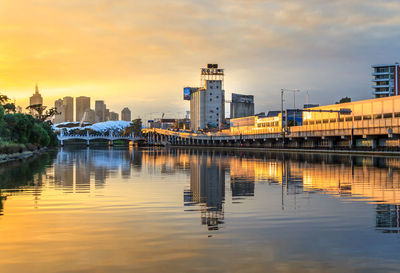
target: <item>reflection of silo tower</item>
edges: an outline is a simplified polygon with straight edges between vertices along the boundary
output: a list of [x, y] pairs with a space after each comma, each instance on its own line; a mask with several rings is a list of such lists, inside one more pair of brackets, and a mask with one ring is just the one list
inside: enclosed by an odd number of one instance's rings
[[190, 177], [190, 192], [185, 192], [185, 201], [202, 205], [201, 214], [202, 225], [207, 225], [208, 229], [218, 229], [218, 225], [223, 223], [223, 205], [225, 194], [225, 171], [221, 165], [215, 162], [207, 161], [207, 157], [197, 157], [191, 162]]

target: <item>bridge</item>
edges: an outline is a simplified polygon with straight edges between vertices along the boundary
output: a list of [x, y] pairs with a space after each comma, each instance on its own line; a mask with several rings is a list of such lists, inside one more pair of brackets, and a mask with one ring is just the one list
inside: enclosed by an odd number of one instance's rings
[[135, 142], [136, 139], [133, 133], [129, 135], [114, 135], [111, 131], [108, 135], [104, 134], [96, 135], [98, 134], [89, 134], [88, 130], [85, 136], [85, 134], [65, 134], [62, 130], [58, 136], [57, 136], [61, 146], [64, 146], [64, 141], [71, 140], [82, 140], [86, 141], [86, 145], [89, 146], [91, 140], [95, 140], [99, 139], [104, 140], [108, 140], [110, 146], [113, 146], [115, 140], [125, 140]]

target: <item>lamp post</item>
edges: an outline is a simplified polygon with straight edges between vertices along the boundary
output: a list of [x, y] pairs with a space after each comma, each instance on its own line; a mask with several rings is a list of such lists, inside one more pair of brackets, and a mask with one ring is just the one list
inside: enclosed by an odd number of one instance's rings
[[[285, 145], [285, 137], [287, 126], [287, 112], [286, 110], [285, 121], [285, 129], [284, 131], [283, 122], [283, 104], [284, 98], [283, 100], [284, 92], [293, 92], [294, 98], [294, 111], [296, 107], [295, 104], [295, 96], [296, 92], [300, 92], [300, 90], [298, 89], [281, 89], [281, 109], [282, 127], [283, 145]], [[296, 124], [295, 115], [295, 111], [294, 114], [294, 124]]]

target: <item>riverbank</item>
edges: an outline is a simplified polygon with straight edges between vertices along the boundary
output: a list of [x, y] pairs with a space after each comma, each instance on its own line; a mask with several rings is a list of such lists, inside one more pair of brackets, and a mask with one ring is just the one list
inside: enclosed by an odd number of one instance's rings
[[49, 149], [47, 147], [34, 151], [24, 151], [19, 153], [5, 154], [0, 154], [0, 164], [2, 164], [13, 161], [23, 160], [31, 157], [37, 155], [41, 154]]
[[289, 152], [293, 153], [322, 154], [330, 153], [328, 154], [349, 155], [360, 155], [393, 156], [400, 157], [400, 151], [375, 151], [353, 150], [346, 150], [324, 149], [307, 149], [285, 148], [276, 148], [254, 147], [229, 147], [225, 146], [221, 147], [215, 146], [198, 146], [176, 145], [169, 145], [168, 147], [178, 148], [201, 149], [214, 150], [212, 149], [221, 150], [229, 150], [250, 151], [254, 151], [277, 152]]

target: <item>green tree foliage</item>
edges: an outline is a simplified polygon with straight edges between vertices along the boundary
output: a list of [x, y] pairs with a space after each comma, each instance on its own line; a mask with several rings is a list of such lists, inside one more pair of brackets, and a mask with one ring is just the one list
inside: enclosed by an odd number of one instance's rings
[[2, 104], [2, 105], [8, 102], [10, 99], [8, 96], [4, 95], [1, 95], [0, 93], [0, 104]]
[[2, 141], [20, 144], [33, 144], [40, 147], [51, 146], [55, 146], [58, 144], [57, 135], [53, 130], [50, 123], [45, 121], [57, 113], [57, 111], [53, 108], [49, 109], [45, 111], [46, 107], [41, 105], [33, 105], [27, 109], [33, 109], [37, 112], [36, 118], [30, 115], [19, 113], [15, 113], [15, 104], [7, 102], [10, 100], [6, 95], [0, 95], [0, 142]]
[[336, 104], [339, 104], [351, 102], [351, 98], [349, 97], [343, 97], [345, 98], [341, 98], [339, 102], [336, 102]]
[[16, 111], [16, 107], [14, 103], [7, 103], [3, 105], [3, 107], [6, 113], [15, 113]]
[[46, 121], [50, 122], [49, 120], [52, 116], [60, 114], [54, 107], [46, 110], [47, 106], [43, 106], [42, 104], [34, 104], [36, 105], [31, 105], [25, 108], [29, 110], [34, 110], [34, 117], [43, 122]]
[[135, 136], [141, 136], [142, 126], [142, 120], [140, 119], [136, 119], [134, 120], [133, 120], [130, 126], [125, 128], [123, 135], [129, 135], [133, 133], [134, 133]]
[[44, 147], [50, 145], [57, 145], [57, 137], [49, 124], [34, 118], [30, 115], [17, 113], [15, 114], [8, 114], [4, 115], [4, 123], [2, 127], [0, 132], [0, 136], [5, 140], [16, 143], [20, 143], [25, 144], [29, 143]]

